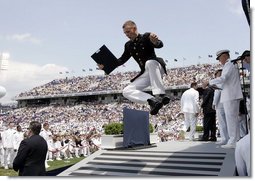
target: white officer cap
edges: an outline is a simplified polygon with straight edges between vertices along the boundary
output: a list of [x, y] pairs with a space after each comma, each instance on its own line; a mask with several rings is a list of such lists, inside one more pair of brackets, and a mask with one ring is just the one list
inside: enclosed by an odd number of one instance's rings
[[222, 54], [227, 53], [231, 52], [230, 51], [226, 49], [225, 50], [221, 50], [216, 53], [217, 58], [215, 59], [218, 60], [219, 60], [219, 58]]

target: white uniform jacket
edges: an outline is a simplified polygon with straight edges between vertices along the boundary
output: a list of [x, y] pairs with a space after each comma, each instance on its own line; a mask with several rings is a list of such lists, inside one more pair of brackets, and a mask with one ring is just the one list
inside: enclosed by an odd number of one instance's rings
[[222, 86], [221, 96], [220, 101], [222, 103], [224, 102], [243, 98], [243, 96], [241, 88], [241, 84], [239, 74], [239, 70], [236, 64], [235, 66], [230, 60], [223, 66], [222, 74], [220, 77], [213, 79], [210, 81], [209, 82], [210, 85], [219, 84], [223, 85]]
[[193, 88], [189, 88], [191, 89], [186, 90], [183, 94], [181, 98], [181, 111], [184, 113], [199, 113], [199, 92]]

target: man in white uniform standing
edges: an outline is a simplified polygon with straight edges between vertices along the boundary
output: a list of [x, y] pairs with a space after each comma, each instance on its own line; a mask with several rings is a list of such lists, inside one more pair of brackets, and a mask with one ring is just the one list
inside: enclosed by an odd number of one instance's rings
[[194, 136], [196, 129], [197, 119], [199, 112], [199, 93], [196, 89], [198, 88], [197, 83], [191, 83], [191, 88], [185, 91], [183, 94], [181, 98], [181, 110], [184, 114], [184, 118], [185, 120], [184, 124], [187, 130], [189, 126], [190, 128], [189, 140], [194, 140]]
[[49, 124], [50, 123], [46, 122], [43, 124], [43, 128], [42, 128], [40, 133], [39, 135], [43, 137], [47, 143], [48, 147], [48, 151], [46, 157], [45, 163], [45, 167], [47, 168], [50, 166], [47, 164], [47, 160], [49, 155], [49, 150], [51, 147], [51, 138], [52, 134], [49, 128]]
[[14, 133], [16, 132], [14, 128], [14, 123], [12, 122], [10, 122], [8, 126], [8, 129], [3, 132], [2, 137], [2, 141], [4, 152], [4, 161], [3, 165], [5, 169], [10, 169], [8, 168], [13, 166], [12, 165], [14, 158], [14, 147], [13, 143], [14, 139]]
[[241, 88], [241, 84], [239, 74], [239, 68], [232, 62], [230, 60], [229, 50], [221, 50], [216, 53], [217, 57], [216, 59], [219, 60], [222, 65], [223, 65], [222, 74], [220, 77], [214, 79], [209, 81], [209, 85], [214, 85], [221, 84], [222, 86], [220, 101], [223, 105], [226, 117], [227, 127], [228, 132], [229, 136], [229, 139], [226, 145], [223, 145], [220, 147], [225, 148], [235, 148], [236, 144], [240, 137], [240, 129], [238, 117], [239, 111], [239, 107], [240, 101], [243, 97], [242, 91]]
[[[227, 128], [227, 124], [226, 119], [224, 108], [222, 103], [220, 103], [221, 91], [221, 89], [216, 89], [214, 93], [213, 106], [213, 107], [216, 111], [217, 120], [218, 120], [220, 134], [221, 140], [222, 141], [215, 143], [221, 145], [225, 145], [229, 139]], [[218, 69], [215, 74], [215, 78], [220, 77], [222, 73], [222, 69]], [[221, 84], [217, 85], [218, 88], [221, 88]]]
[[16, 157], [18, 149], [22, 140], [24, 139], [24, 132], [23, 134], [22, 129], [20, 125], [18, 125], [17, 128], [17, 130], [14, 134], [13, 144], [14, 146], [14, 158]]

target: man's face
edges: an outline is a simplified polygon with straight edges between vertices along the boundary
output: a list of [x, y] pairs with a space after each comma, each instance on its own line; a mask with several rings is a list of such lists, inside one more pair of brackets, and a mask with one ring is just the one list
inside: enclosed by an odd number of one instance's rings
[[123, 30], [124, 33], [129, 39], [134, 40], [137, 36], [137, 31], [135, 30], [137, 30], [135, 26], [132, 26], [128, 25], [124, 27]]
[[228, 58], [226, 54], [222, 54], [219, 58], [219, 62], [223, 65], [227, 62], [226, 61]]
[[249, 64], [250, 64], [250, 56], [245, 56], [245, 57], [244, 61]]

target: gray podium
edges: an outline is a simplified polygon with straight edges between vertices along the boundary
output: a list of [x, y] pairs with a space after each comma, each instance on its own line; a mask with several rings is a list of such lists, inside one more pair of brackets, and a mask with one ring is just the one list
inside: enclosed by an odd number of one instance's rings
[[126, 108], [124, 108], [123, 111], [123, 116], [124, 116], [123, 120], [124, 126], [123, 143], [123, 147], [134, 147], [138, 146], [149, 145], [150, 144], [149, 121], [149, 112], [147, 111], [143, 111]]

